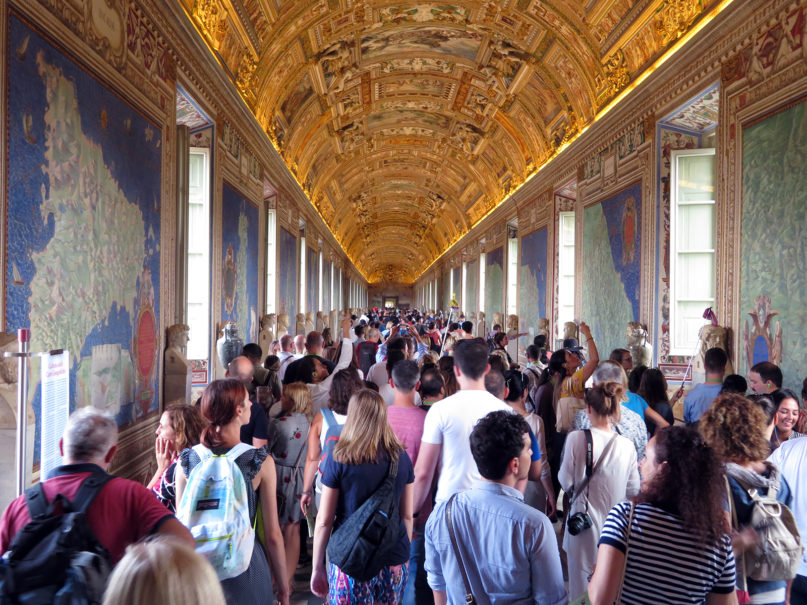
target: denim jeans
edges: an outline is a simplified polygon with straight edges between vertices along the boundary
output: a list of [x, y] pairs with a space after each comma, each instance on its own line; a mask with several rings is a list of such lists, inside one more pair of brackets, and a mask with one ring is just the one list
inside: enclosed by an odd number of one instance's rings
[[409, 574], [403, 597], [402, 605], [433, 605], [433, 594], [427, 582], [427, 575], [424, 567], [425, 557], [425, 527], [415, 527], [413, 531], [413, 535], [410, 548]]

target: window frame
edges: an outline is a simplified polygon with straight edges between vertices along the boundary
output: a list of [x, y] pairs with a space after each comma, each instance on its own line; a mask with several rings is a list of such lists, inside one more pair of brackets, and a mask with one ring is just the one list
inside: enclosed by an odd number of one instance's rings
[[[677, 337], [676, 325], [684, 319], [677, 305], [685, 299], [678, 297], [678, 281], [676, 277], [679, 259], [682, 254], [712, 254], [712, 297], [690, 299], [685, 302], [702, 302], [708, 306], [713, 306], [716, 301], [716, 235], [714, 231], [716, 227], [716, 194], [717, 179], [716, 170], [716, 149], [712, 147], [707, 148], [672, 150], [670, 154], [670, 219], [669, 250], [670, 258], [669, 289], [669, 355], [691, 356], [698, 343], [697, 333], [692, 341], [680, 342]], [[711, 200], [683, 202], [679, 201], [679, 157], [713, 156], [714, 175], [712, 183], [714, 188]], [[677, 235], [684, 228], [679, 223], [679, 207], [684, 206], [711, 206], [713, 232], [712, 237], [713, 247], [709, 249], [699, 249], [679, 250]]]

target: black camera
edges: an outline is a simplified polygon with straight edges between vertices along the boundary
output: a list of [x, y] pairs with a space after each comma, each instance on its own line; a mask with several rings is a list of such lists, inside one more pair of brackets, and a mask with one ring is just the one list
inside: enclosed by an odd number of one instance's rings
[[579, 512], [570, 516], [567, 521], [568, 531], [570, 535], [575, 536], [579, 534], [583, 531], [592, 527], [593, 523], [591, 518], [587, 513]]

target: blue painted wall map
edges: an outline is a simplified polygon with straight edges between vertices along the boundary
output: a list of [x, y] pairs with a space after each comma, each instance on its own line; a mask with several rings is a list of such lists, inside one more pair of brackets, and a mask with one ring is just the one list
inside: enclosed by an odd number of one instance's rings
[[628, 322], [638, 320], [639, 314], [640, 261], [641, 243], [639, 226], [641, 222], [641, 183], [637, 183], [598, 204], [590, 206], [584, 210], [582, 320], [590, 325], [600, 350], [609, 351], [614, 348], [626, 346], [626, 327]]
[[[5, 320], [9, 332], [21, 327], [31, 327], [31, 351], [66, 348], [71, 354], [71, 408], [90, 403], [113, 413], [121, 425], [158, 409], [157, 368], [160, 251], [161, 131], [13, 15], [9, 19], [9, 48], [6, 53], [9, 89], [7, 112], [9, 151]], [[32, 363], [31, 390], [39, 440], [39, 363]]]
[[540, 317], [547, 317], [546, 304], [547, 228], [543, 228], [521, 238], [521, 251], [519, 277], [519, 307], [520, 331], [532, 330], [531, 336], [537, 328]]
[[259, 215], [258, 208], [225, 182], [222, 194], [222, 243], [223, 257], [222, 320], [235, 322], [245, 342], [253, 342], [257, 341], [258, 269], [259, 237], [258, 233]]

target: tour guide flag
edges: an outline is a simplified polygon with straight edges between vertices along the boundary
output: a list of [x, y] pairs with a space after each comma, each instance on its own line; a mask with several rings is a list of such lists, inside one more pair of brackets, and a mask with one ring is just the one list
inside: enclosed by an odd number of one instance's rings
[[452, 297], [449, 302], [449, 307], [453, 310], [455, 311], [459, 310], [459, 304], [457, 300], [456, 299], [456, 294], [452, 292]]

